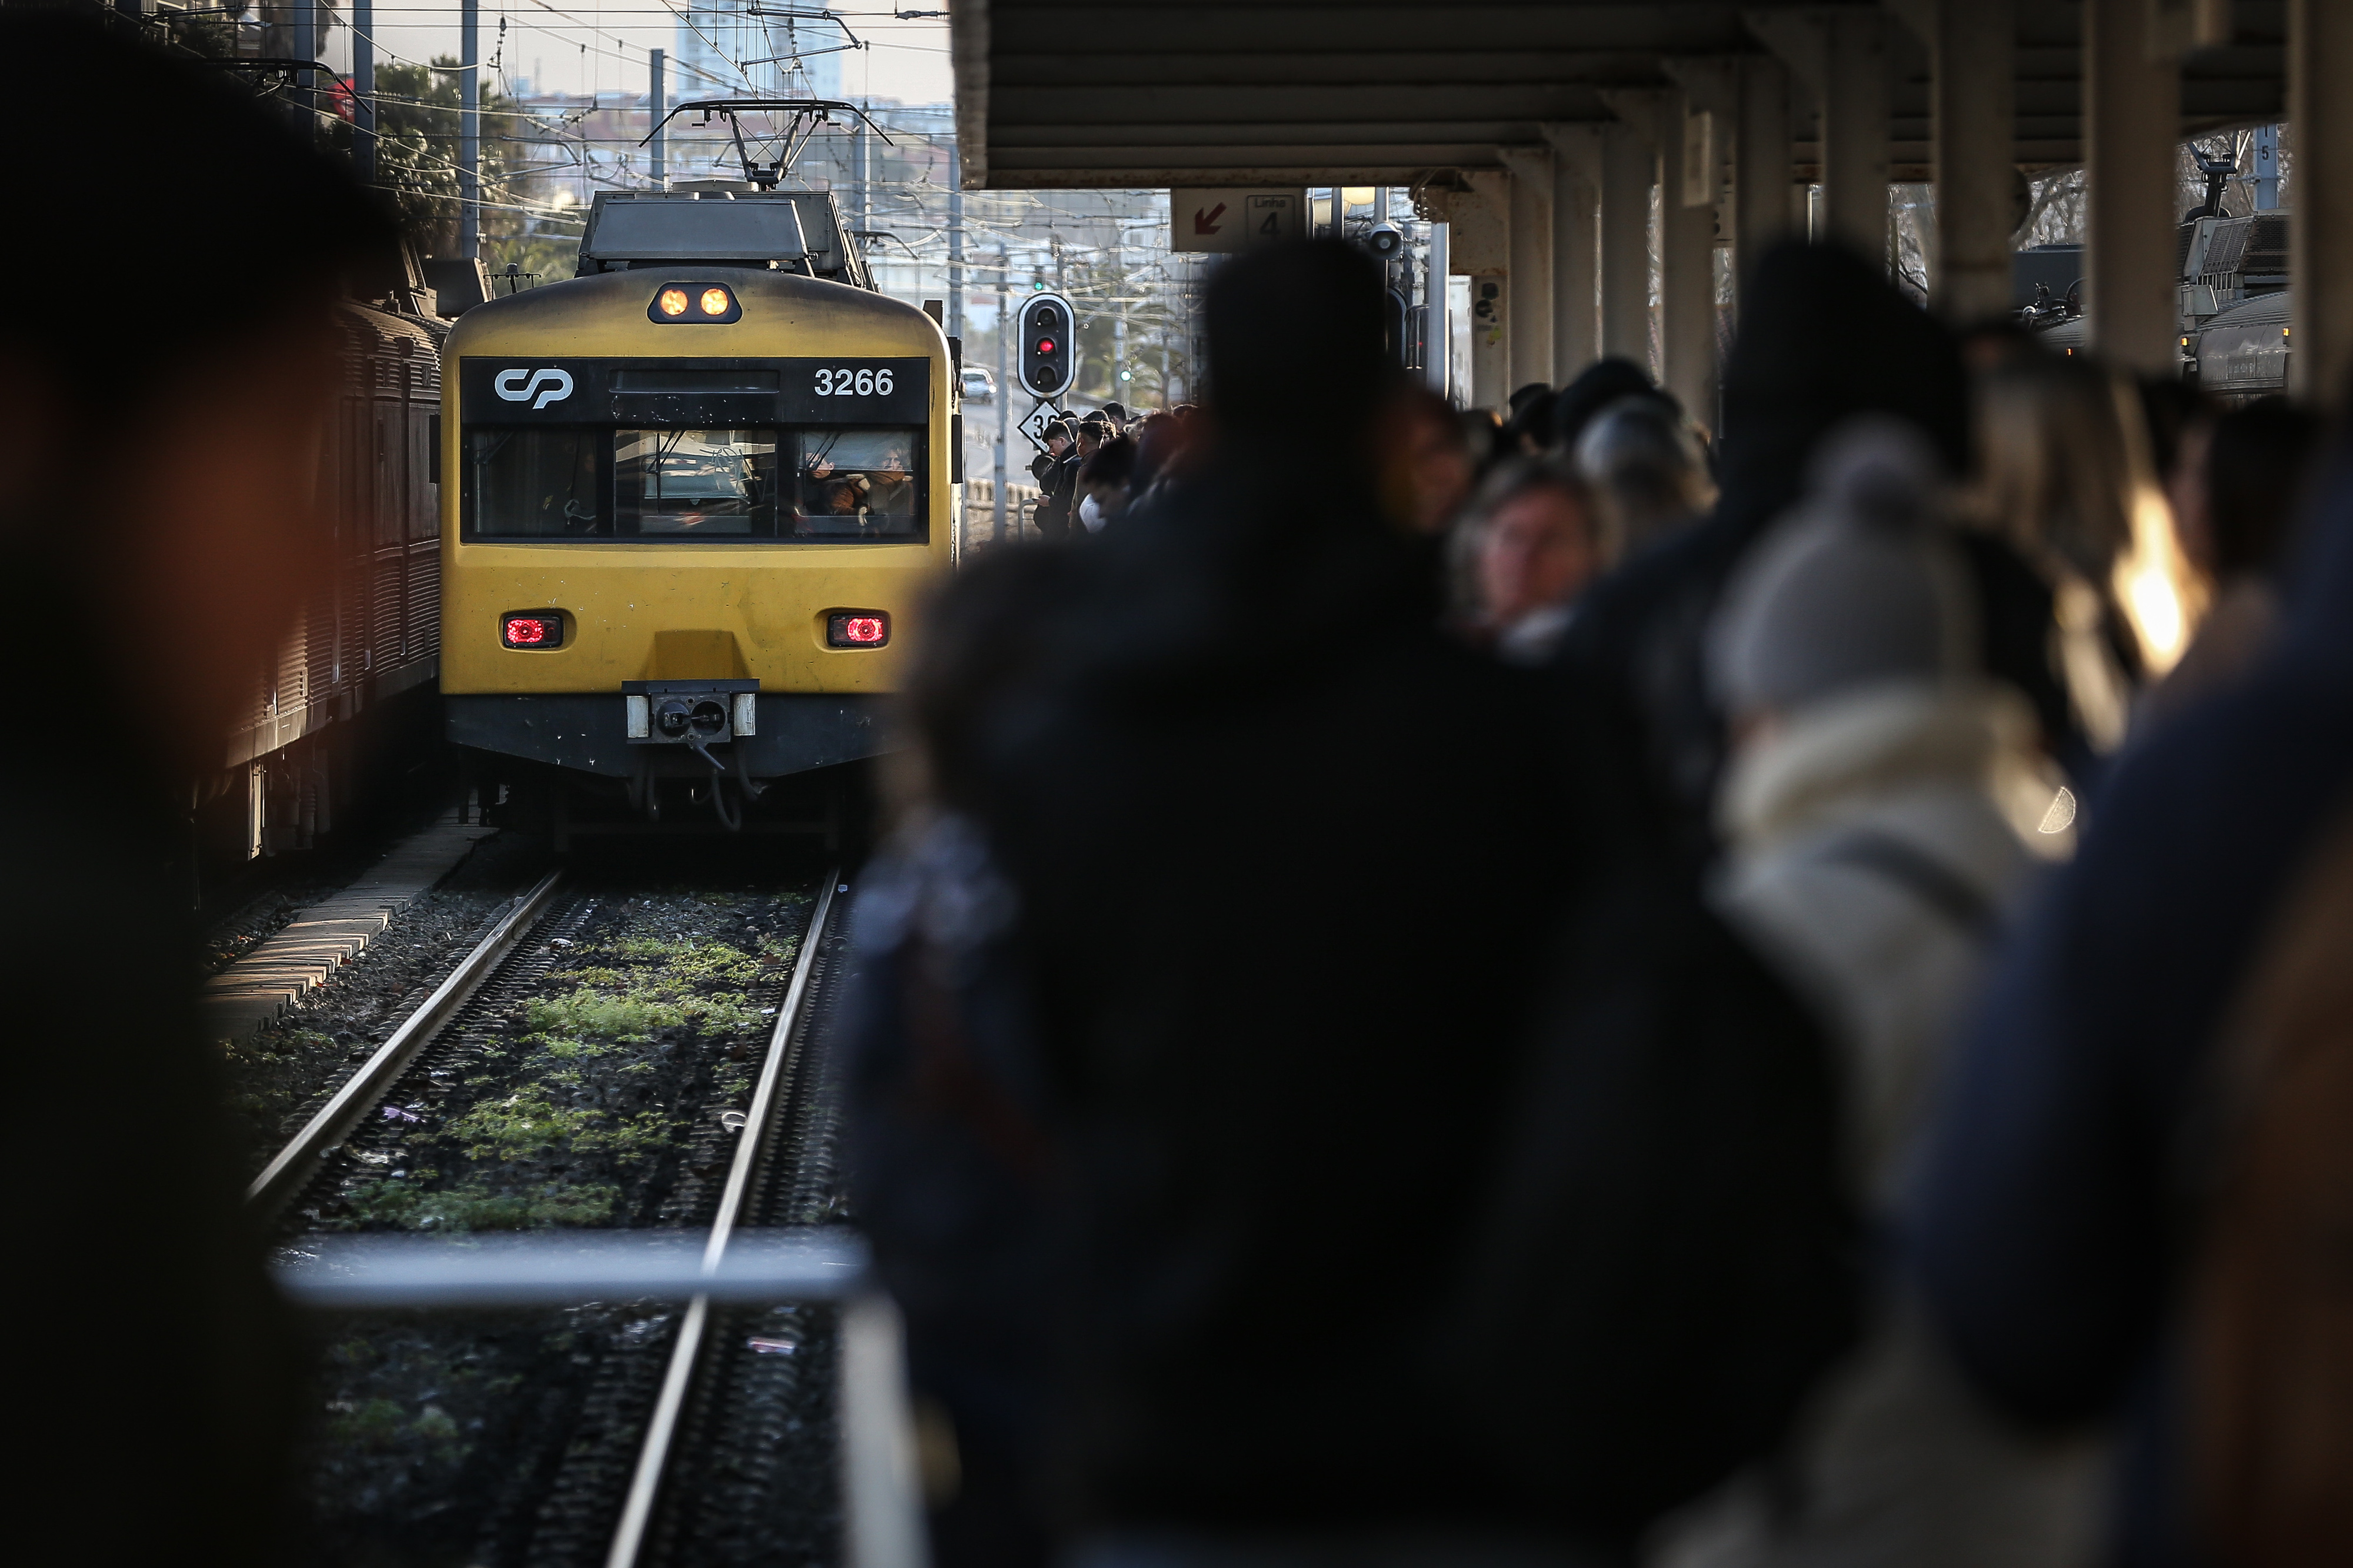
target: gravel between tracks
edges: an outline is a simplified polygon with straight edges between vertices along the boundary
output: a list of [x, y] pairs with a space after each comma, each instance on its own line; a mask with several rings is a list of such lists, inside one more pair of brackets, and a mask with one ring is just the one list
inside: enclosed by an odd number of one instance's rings
[[[485, 988], [288, 1215], [290, 1223], [323, 1229], [472, 1228], [580, 1225], [693, 1226], [707, 1223], [734, 1138], [721, 1113], [744, 1107], [814, 900], [812, 891], [606, 889], [577, 881], [543, 918], [531, 963]], [[618, 1496], [596, 1479], [630, 1462], [674, 1327], [677, 1309], [654, 1303], [592, 1303], [561, 1311], [485, 1315], [368, 1314], [325, 1322], [313, 1473], [314, 1562], [346, 1568], [514, 1568], [601, 1563]], [[310, 1059], [333, 1057], [333, 1073], [283, 1121], [297, 1123], [465, 952], [503, 898], [445, 888], [412, 925], [405, 960], [360, 987], [340, 976], [287, 1024], [323, 1039]], [[811, 1409], [811, 1441], [829, 1442], [829, 1402]], [[317, 1026], [330, 1018], [354, 1037], [346, 1047]]]
[[[438, 887], [411, 901], [355, 960], [247, 1039], [232, 1043], [225, 1054], [230, 1108], [248, 1175], [257, 1173], [473, 947], [496, 912], [543, 867], [543, 850], [519, 836], [499, 835], [484, 841]], [[245, 951], [287, 923], [300, 906], [262, 901], [249, 907], [233, 931], [216, 932], [216, 951], [235, 954], [225, 937], [241, 941]]]

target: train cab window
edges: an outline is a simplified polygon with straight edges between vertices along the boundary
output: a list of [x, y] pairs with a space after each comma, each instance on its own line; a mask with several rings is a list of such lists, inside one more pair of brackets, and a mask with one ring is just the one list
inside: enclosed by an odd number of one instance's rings
[[923, 431], [916, 427], [476, 426], [465, 430], [461, 537], [473, 540], [834, 542], [860, 541], [920, 542], [926, 538]]
[[625, 537], [686, 536], [776, 537], [776, 439], [773, 430], [720, 429], [619, 430], [615, 440], [615, 481], [618, 533]]
[[465, 504], [469, 527], [477, 537], [514, 539], [610, 538], [614, 531], [612, 509], [605, 503], [604, 458], [612, 442], [609, 429], [577, 428], [477, 429], [468, 432]]
[[792, 532], [796, 537], [818, 539], [914, 539], [923, 535], [913, 461], [917, 433], [907, 430], [828, 427], [797, 431], [797, 494]]

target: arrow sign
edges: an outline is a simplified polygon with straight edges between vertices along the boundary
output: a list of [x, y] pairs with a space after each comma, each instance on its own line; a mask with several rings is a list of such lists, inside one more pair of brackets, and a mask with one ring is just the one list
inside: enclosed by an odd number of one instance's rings
[[1306, 206], [1305, 192], [1300, 190], [1231, 188], [1176, 187], [1170, 190], [1168, 210], [1172, 247], [1180, 252], [1234, 253], [1304, 236]]

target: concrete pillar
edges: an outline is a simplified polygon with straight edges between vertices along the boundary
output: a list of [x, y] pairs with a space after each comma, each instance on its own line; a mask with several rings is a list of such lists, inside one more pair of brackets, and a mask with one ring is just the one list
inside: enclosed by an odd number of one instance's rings
[[1792, 93], [1789, 70], [1781, 61], [1763, 55], [1743, 59], [1739, 82], [1739, 118], [1734, 153], [1734, 230], [1736, 279], [1744, 283], [1760, 255], [1790, 232], [1794, 185], [1792, 171]]
[[1663, 363], [1662, 380], [1694, 421], [1712, 430], [1716, 425], [1717, 349], [1715, 269], [1716, 195], [1721, 178], [1712, 134], [1700, 132], [1706, 110], [1695, 109], [1687, 93], [1664, 94], [1658, 147], [1662, 192], [1661, 282]]
[[2290, 231], [2293, 312], [2289, 385], [2295, 395], [2333, 410], [2342, 408], [2353, 366], [2353, 104], [2346, 85], [2353, 80], [2353, 11], [2340, 0], [2289, 0], [2288, 12], [2289, 119], [2295, 130]]
[[1452, 327], [1449, 282], [1451, 276], [1450, 247], [1451, 224], [1434, 221], [1430, 226], [1424, 288], [1425, 322], [1424, 377], [1430, 389], [1442, 398], [1451, 398], [1451, 363]]
[[1648, 139], [1632, 124], [1606, 125], [1601, 133], [1600, 237], [1600, 277], [1601, 348], [1604, 355], [1622, 356], [1651, 371], [1649, 222], [1654, 160]]
[[2011, 258], [2017, 173], [2013, 153], [2014, 118], [2015, 21], [2013, 0], [1934, 0], [1932, 112], [1936, 218], [1930, 280], [1936, 307], [1947, 318], [1965, 322], [1996, 316], [2012, 308]]
[[1503, 275], [1472, 275], [1471, 281], [1472, 334], [1470, 405], [1508, 413], [1509, 395], [1515, 385], [1510, 379], [1511, 369], [1507, 338], [1510, 300], [1509, 278]]
[[1824, 28], [1828, 57], [1821, 89], [1821, 166], [1824, 214], [1829, 232], [1873, 259], [1883, 260], [1887, 251], [1891, 118], [1886, 16], [1873, 8], [1845, 8], [1822, 17], [1817, 24]]
[[1556, 381], [1565, 384], [1599, 356], [1598, 279], [1599, 145], [1597, 128], [1586, 125], [1546, 126], [1546, 132], [1554, 152], [1554, 184], [1552, 195], [1553, 331], [1553, 371]]
[[1509, 268], [1513, 307], [1507, 333], [1511, 390], [1534, 382], [1553, 382], [1552, 266], [1552, 206], [1553, 159], [1546, 148], [1512, 147], [1499, 150], [1509, 173]]
[[2126, 371], [2164, 374], [2175, 370], [2178, 359], [2178, 278], [2175, 272], [2176, 166], [2179, 136], [2179, 63], [2149, 58], [2147, 0], [2084, 0], [2083, 132], [2087, 178], [2087, 333], [2094, 348]]

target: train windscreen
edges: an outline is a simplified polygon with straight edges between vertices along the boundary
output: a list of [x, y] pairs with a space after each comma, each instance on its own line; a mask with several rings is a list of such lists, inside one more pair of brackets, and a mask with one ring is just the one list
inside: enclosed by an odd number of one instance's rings
[[501, 426], [469, 429], [462, 503], [465, 537], [482, 541], [629, 540], [672, 542], [919, 542], [926, 538], [919, 430], [888, 427], [717, 427]]

